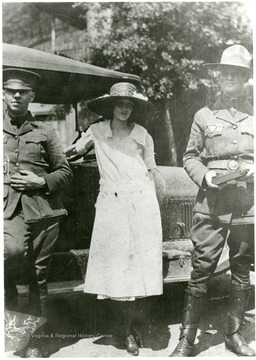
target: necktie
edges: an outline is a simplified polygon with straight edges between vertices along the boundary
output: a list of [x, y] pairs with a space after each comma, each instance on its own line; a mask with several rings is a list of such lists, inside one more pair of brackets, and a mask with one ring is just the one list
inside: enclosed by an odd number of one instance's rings
[[234, 117], [237, 111], [237, 99], [235, 98], [231, 98], [230, 100], [231, 106], [229, 110], [229, 111], [232, 116], [233, 117]]

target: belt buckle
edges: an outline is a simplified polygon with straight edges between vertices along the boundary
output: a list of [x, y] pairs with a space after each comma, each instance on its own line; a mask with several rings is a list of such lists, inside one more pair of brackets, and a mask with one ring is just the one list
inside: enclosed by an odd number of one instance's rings
[[239, 169], [241, 164], [239, 163], [241, 162], [233, 159], [229, 160], [228, 161], [228, 167], [231, 171], [235, 171], [235, 170]]

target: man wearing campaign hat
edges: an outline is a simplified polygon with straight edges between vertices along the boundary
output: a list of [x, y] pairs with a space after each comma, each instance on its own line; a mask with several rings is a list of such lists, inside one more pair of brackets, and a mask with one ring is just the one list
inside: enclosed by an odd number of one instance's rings
[[219, 78], [221, 94], [217, 101], [199, 110], [195, 115], [187, 148], [183, 159], [186, 171], [199, 188], [194, 211], [193, 225], [191, 229], [191, 237], [194, 247], [192, 258], [192, 273], [185, 292], [182, 325], [178, 344], [170, 357], [182, 357], [193, 356], [193, 347], [207, 291], [208, 283], [216, 267], [226, 240], [228, 239], [231, 276], [229, 302], [229, 310], [227, 317], [225, 345], [228, 350], [240, 356], [254, 356], [255, 352], [245, 341], [241, 332], [250, 292], [250, 267], [253, 260], [254, 220], [253, 216], [254, 194], [253, 180], [254, 172], [253, 110], [252, 105], [246, 98], [244, 88], [245, 84], [251, 76], [252, 71], [250, 67], [251, 56], [247, 49], [240, 45], [233, 45], [223, 52], [220, 63], [206, 64], [205, 65], [220, 72]]
[[4, 159], [4, 271], [5, 305], [6, 309], [13, 310], [18, 310], [18, 295], [16, 287], [17, 277], [29, 278], [29, 299], [31, 313], [45, 317], [47, 313], [46, 307], [47, 293], [46, 273], [49, 260], [58, 236], [60, 218], [67, 214], [60, 200], [60, 191], [69, 184], [72, 178], [72, 173], [54, 129], [51, 125], [36, 120], [28, 110], [29, 103], [34, 100], [36, 85], [41, 77], [35, 72], [14, 68], [3, 69], [3, 95], [5, 106], [3, 125]]

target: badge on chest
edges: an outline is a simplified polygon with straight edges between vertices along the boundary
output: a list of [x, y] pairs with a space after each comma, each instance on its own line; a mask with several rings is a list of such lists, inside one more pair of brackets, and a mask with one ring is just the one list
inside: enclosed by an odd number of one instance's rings
[[223, 130], [224, 126], [225, 125], [215, 124], [207, 124], [206, 127], [206, 135], [211, 138], [211, 137], [219, 135], [222, 135]]

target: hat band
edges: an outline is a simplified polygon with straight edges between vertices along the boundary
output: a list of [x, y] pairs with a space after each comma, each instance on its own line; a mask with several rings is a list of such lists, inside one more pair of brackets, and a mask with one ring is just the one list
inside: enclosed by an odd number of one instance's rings
[[3, 84], [5, 88], [14, 89], [28, 90], [32, 90], [32, 88], [31, 84], [29, 84], [21, 80], [17, 79], [11, 79], [9, 80], [4, 82], [4, 84]]
[[120, 83], [118, 83], [113, 85], [110, 90], [110, 96], [117, 96], [128, 97], [132, 97], [136, 92], [136, 88], [133, 84], [124, 82]]
[[226, 65], [232, 66], [241, 67], [245, 68], [250, 69], [250, 66], [249, 66], [245, 64], [241, 64], [241, 62], [235, 62], [227, 61], [229, 62], [223, 61], [218, 65], [223, 65], [228, 66]]
[[114, 96], [127, 97], [132, 97], [134, 94], [134, 92], [126, 91], [115, 91], [111, 93], [110, 96]]

